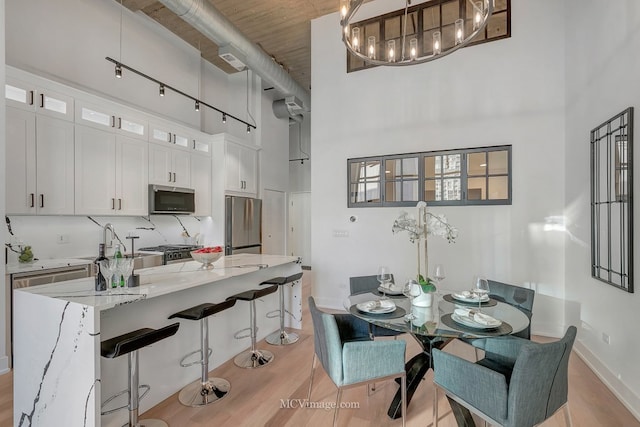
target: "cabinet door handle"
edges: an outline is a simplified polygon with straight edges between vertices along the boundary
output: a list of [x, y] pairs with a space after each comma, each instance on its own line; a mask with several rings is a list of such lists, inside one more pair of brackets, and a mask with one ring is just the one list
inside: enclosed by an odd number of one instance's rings
[[176, 135], [174, 132], [173, 137], [173, 144], [177, 143], [176, 142]]
[[176, 174], [174, 171], [173, 176], [173, 182], [176, 182]]
[[40, 207], [43, 208], [44, 206], [44, 195], [42, 194], [40, 194]]
[[112, 198], [112, 210], [115, 210], [115, 198]]
[[111, 118], [111, 127], [114, 128], [115, 128], [115, 115], [112, 115]]
[[122, 129], [122, 118], [120, 117], [118, 117], [118, 129]]
[[167, 142], [170, 143], [172, 142], [172, 135], [169, 131], [168, 136], [168, 138]]
[[167, 173], [169, 174], [168, 182], [171, 182], [172, 180], [172, 174], [171, 172]]
[[44, 96], [45, 98], [44, 94], [40, 94], [40, 108], [44, 108]]
[[33, 90], [31, 90], [30, 93], [29, 98], [28, 105], [33, 105], [34, 103], [34, 98], [35, 94]]
[[31, 208], [35, 207], [35, 195], [34, 193], [30, 193], [30, 206]]
[[120, 197], [118, 200], [119, 205], [118, 210], [122, 210], [122, 200]]

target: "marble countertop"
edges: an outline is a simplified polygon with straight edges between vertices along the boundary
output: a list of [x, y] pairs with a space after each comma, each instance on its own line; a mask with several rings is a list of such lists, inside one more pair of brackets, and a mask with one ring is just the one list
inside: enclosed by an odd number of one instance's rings
[[39, 260], [29, 263], [15, 263], [7, 264], [5, 268], [6, 274], [27, 273], [43, 270], [74, 266], [78, 266], [90, 264], [94, 261], [91, 260], [78, 258], [63, 258], [59, 259], [47, 259]]
[[272, 255], [237, 254], [239, 255], [224, 256], [214, 263], [212, 268], [202, 268], [202, 264], [196, 261], [192, 261], [136, 270], [136, 274], [140, 274], [140, 286], [135, 288], [120, 288], [109, 291], [98, 292], [94, 291], [94, 277], [19, 289], [14, 292], [26, 292], [39, 295], [94, 307], [98, 310], [107, 310], [117, 306], [172, 293], [237, 276], [247, 274], [262, 269], [297, 262], [299, 257]]

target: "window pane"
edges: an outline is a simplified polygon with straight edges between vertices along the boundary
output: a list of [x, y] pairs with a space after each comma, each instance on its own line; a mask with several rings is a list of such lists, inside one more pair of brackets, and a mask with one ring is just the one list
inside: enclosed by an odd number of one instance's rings
[[111, 116], [107, 114], [86, 108], [82, 107], [81, 114], [82, 119], [91, 122], [103, 125], [111, 128]]
[[379, 181], [381, 177], [380, 174], [380, 161], [370, 161], [366, 163], [365, 174], [367, 180], [377, 180]]
[[460, 153], [455, 155], [446, 155], [442, 156], [442, 171], [443, 175], [448, 176], [459, 176], [461, 172], [461, 157]]
[[27, 91], [21, 88], [13, 86], [6, 84], [5, 87], [5, 98], [22, 103], [27, 104], [29, 100], [28, 101], [27, 95]]
[[402, 159], [402, 175], [405, 180], [410, 178], [417, 179], [418, 175], [418, 157], [411, 157]]
[[[120, 128], [123, 130], [139, 135], [144, 135], [144, 125], [142, 124], [131, 121], [125, 119], [121, 119], [120, 124]], [[187, 146], [188, 144], [188, 140], [187, 143], [182, 146]], [[178, 144], [181, 145], [183, 144]]]
[[508, 151], [492, 151], [488, 153], [489, 161], [488, 160], [489, 171], [489, 175], [506, 174], [508, 173]]
[[419, 188], [417, 179], [410, 181], [402, 181], [402, 201], [418, 201], [418, 194]]
[[436, 181], [434, 180], [426, 180], [425, 183], [424, 197], [424, 201], [435, 201], [436, 199]]
[[441, 168], [440, 164], [441, 160], [441, 156], [425, 156], [424, 161], [424, 174], [426, 178], [434, 178], [436, 175], [436, 162], [439, 170]]
[[485, 186], [486, 184], [486, 180], [483, 176], [482, 178], [468, 178], [467, 199], [470, 200], [486, 200], [486, 190]]
[[508, 199], [508, 176], [500, 176], [498, 177], [489, 177], [489, 200], [503, 200]]
[[[462, 196], [461, 187], [461, 179], [444, 179], [442, 182], [442, 196], [439, 200], [461, 200], [461, 194]], [[438, 197], [438, 195], [435, 196]]]
[[67, 110], [67, 102], [62, 100], [51, 97], [44, 95], [44, 109], [56, 112], [63, 114], [66, 114]]
[[467, 172], [469, 176], [485, 176], [487, 168], [486, 153], [484, 152], [479, 152], [477, 153], [472, 153], [468, 154], [467, 159]]
[[399, 200], [400, 190], [401, 190], [396, 181], [387, 181], [385, 184], [385, 200], [388, 201], [397, 201]]
[[385, 160], [385, 179], [394, 179], [398, 178], [401, 174], [401, 159], [395, 159], [391, 160]]
[[371, 203], [376, 202], [380, 202], [381, 200], [380, 191], [380, 187], [379, 183], [370, 183], [366, 184], [366, 201]]

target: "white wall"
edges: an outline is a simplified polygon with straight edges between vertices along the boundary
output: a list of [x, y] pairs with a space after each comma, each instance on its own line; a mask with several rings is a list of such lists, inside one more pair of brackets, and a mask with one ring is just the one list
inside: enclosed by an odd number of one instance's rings
[[[640, 85], [637, 78], [640, 73], [640, 60], [636, 53], [640, 48], [640, 4], [634, 0], [620, 0], [613, 2], [585, 2], [577, 0], [567, 0], [565, 4], [566, 16], [566, 144], [565, 151], [566, 211], [568, 229], [565, 254], [566, 268], [565, 280], [568, 311], [567, 322], [581, 326], [576, 345], [578, 351], [629, 408], [640, 418], [640, 344], [638, 340], [638, 315], [639, 303], [637, 274], [635, 279], [636, 293], [630, 294], [607, 285], [592, 278], [590, 272], [590, 150], [590, 130], [632, 105], [637, 118], [640, 96]], [[632, 266], [636, 272], [640, 271], [640, 259], [635, 255]], [[602, 339], [603, 332], [610, 336], [610, 344], [605, 344]], [[637, 246], [639, 234], [637, 223], [633, 238]], [[633, 160], [636, 166], [640, 164], [640, 156], [636, 151]], [[640, 206], [636, 198], [634, 205], [635, 213]], [[638, 125], [635, 130], [637, 147]]]
[[[564, 55], [563, 4], [552, 0], [533, 2], [512, 2], [512, 38], [468, 48], [436, 62], [409, 67], [383, 67], [346, 74], [345, 49], [340, 40], [339, 20], [336, 13], [312, 21], [312, 57], [313, 119], [311, 126], [312, 247], [315, 294], [321, 304], [339, 308], [348, 292], [348, 277], [374, 273], [381, 264], [389, 265], [400, 281], [416, 274], [415, 249], [406, 236], [391, 234], [392, 223], [402, 208], [347, 208], [346, 161], [351, 157], [507, 144], [513, 145], [513, 206], [451, 207], [432, 208], [432, 212], [445, 214], [461, 233], [455, 245], [438, 238], [429, 238], [430, 264], [444, 263], [449, 272], [443, 286], [459, 289], [469, 288], [473, 274], [483, 274], [491, 278], [534, 288], [537, 292], [533, 331], [558, 336], [563, 332], [564, 267], [556, 261], [563, 257], [563, 235], [542, 230], [545, 217], [562, 214], [564, 201]], [[335, 229], [348, 231], [348, 238], [332, 237]], [[352, 214], [360, 218], [355, 224], [347, 220]], [[380, 6], [380, 1], [365, 6]]]
[[[9, 335], [6, 329], [10, 323], [3, 308], [6, 304], [9, 297], [6, 287], [4, 271], [0, 275], [0, 374], [8, 372], [7, 340]], [[5, 56], [5, 35], [4, 31], [0, 31], [0, 64], [4, 64]], [[5, 0], [0, 0], [0, 28], [5, 28]], [[4, 217], [5, 209], [5, 189], [3, 184], [0, 188], [0, 212]], [[5, 103], [0, 103], [0, 129], [6, 129], [5, 124]], [[6, 145], [6, 136], [4, 131], [0, 133], [0, 153], [4, 153]], [[0, 156], [0, 176], [5, 177], [5, 156]], [[5, 81], [5, 68], [0, 66], [0, 87], [4, 87]], [[0, 261], [4, 261], [4, 253], [0, 257]], [[2, 262], [3, 269], [6, 263]]]
[[[310, 145], [310, 138], [311, 124], [312, 118], [310, 113], [304, 117], [303, 122], [290, 126], [289, 137], [289, 159], [303, 159], [308, 157], [311, 152]], [[305, 192], [311, 190], [311, 175], [312, 159], [308, 159], [303, 162], [299, 161], [289, 162], [289, 172], [291, 177], [290, 192]]]

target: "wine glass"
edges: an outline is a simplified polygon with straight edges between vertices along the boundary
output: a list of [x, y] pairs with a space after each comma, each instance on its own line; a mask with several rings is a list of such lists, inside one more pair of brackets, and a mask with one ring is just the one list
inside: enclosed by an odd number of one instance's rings
[[435, 268], [434, 269], [434, 277], [436, 280], [438, 284], [438, 288], [439, 288], [440, 282], [445, 279], [446, 275], [445, 273], [445, 269], [443, 264], [436, 264]]
[[130, 258], [122, 258], [118, 260], [117, 264], [118, 268], [118, 273], [122, 276], [123, 282], [122, 286], [127, 286], [128, 280], [132, 273], [133, 269], [133, 265], [134, 261]]
[[106, 280], [107, 286], [107, 290], [111, 289], [113, 285], [113, 276], [116, 271], [117, 265], [117, 260], [113, 259], [106, 259], [100, 261], [100, 272]]
[[410, 280], [406, 282], [403, 288], [403, 294], [408, 298], [410, 302], [409, 313], [404, 316], [405, 321], [411, 321], [417, 318], [413, 312], [413, 299], [420, 295], [421, 291], [419, 287], [420, 285], [414, 280]]
[[481, 276], [477, 276], [475, 280], [475, 287], [472, 292], [477, 296], [478, 300], [479, 307], [478, 308], [478, 312], [481, 312], [481, 308], [482, 300], [484, 296], [489, 294], [489, 287], [488, 280]]
[[388, 284], [391, 280], [391, 272], [388, 266], [380, 266], [378, 269], [377, 279], [380, 283], [380, 287], [382, 291], [383, 295], [383, 299], [387, 299], [385, 290], [386, 291]]

